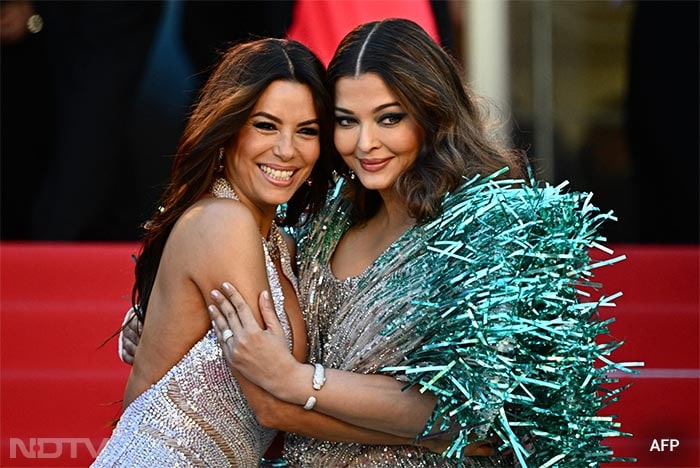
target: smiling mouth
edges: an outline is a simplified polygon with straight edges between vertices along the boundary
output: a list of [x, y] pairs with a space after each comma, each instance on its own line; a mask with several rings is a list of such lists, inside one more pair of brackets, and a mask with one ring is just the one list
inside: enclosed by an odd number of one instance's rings
[[293, 175], [295, 171], [293, 170], [280, 170], [274, 169], [262, 164], [259, 164], [258, 167], [267, 175], [273, 179], [280, 181], [289, 181]]
[[391, 158], [386, 158], [382, 159], [363, 159], [359, 160], [360, 164], [365, 171], [372, 172], [376, 172], [382, 169], [387, 165]]

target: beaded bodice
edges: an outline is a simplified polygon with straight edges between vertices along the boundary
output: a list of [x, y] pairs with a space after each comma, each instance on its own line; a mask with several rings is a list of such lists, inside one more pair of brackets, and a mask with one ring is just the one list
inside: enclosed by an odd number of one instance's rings
[[[393, 283], [421, 266], [421, 262], [410, 261], [403, 267], [390, 272], [385, 271], [399, 257], [403, 258], [402, 252], [413, 251], [412, 247], [421, 245], [419, 228], [412, 228], [398, 239], [359, 275], [342, 279], [336, 278], [331, 269], [330, 260], [314, 262], [314, 269], [306, 272], [303, 279], [303, 295], [310, 300], [306, 304], [308, 320], [313, 320], [317, 330], [315, 346], [312, 352], [319, 361], [328, 366], [358, 372], [377, 372], [378, 367], [398, 363], [403, 356], [403, 349], [397, 349], [383, 341], [381, 334], [384, 320], [392, 320], [395, 308], [407, 307], [412, 298], [388, 297], [386, 293]], [[379, 346], [384, 348], [380, 356], [373, 355]]]
[[[324, 223], [322, 215], [302, 243], [300, 278], [300, 297], [306, 309], [311, 350], [310, 360], [323, 363], [327, 367], [363, 373], [377, 372], [380, 367], [399, 363], [405, 350], [384, 341], [381, 335], [385, 320], [391, 320], [396, 311], [401, 309], [399, 302], [410, 304], [411, 298], [390, 297], [383, 293], [391, 290], [391, 284], [424, 265], [421, 261], [404, 263], [397, 268], [396, 259], [406, 260], [423, 246], [420, 228], [409, 229], [359, 275], [339, 280], [331, 271], [330, 260], [337, 244], [350, 224], [342, 211], [336, 211], [333, 218]], [[337, 466], [408, 467], [406, 468], [454, 466], [439, 455], [414, 446], [378, 446], [322, 441], [288, 433], [284, 451], [285, 459], [290, 466], [306, 467]], [[377, 314], [377, 310], [385, 310], [385, 315]]]
[[[437, 273], [438, 267], [429, 253], [427, 235], [422, 226], [410, 228], [387, 248], [381, 255], [358, 276], [342, 279], [335, 277], [329, 264], [338, 243], [351, 224], [348, 202], [337, 198], [321, 213], [297, 239], [300, 299], [305, 307], [310, 349], [310, 360], [321, 363], [327, 367], [361, 373], [379, 373], [384, 367], [400, 365], [407, 354], [419, 348], [425, 336], [413, 326], [412, 319], [416, 306], [426, 299], [426, 295], [430, 290], [424, 283]], [[285, 458], [290, 466], [307, 467], [335, 466], [356, 467], [454, 467], [457, 462], [416, 446], [386, 446], [328, 442], [289, 433], [285, 445]], [[463, 466], [480, 467], [509, 466], [498, 460], [480, 457], [464, 460]], [[401, 327], [401, 333], [388, 334], [384, 331], [392, 326]], [[405, 373], [393, 372], [395, 378], [405, 381]]]
[[[453, 435], [447, 454], [456, 462], [494, 466], [579, 466], [611, 462], [613, 453], [600, 445], [602, 439], [623, 435], [614, 419], [598, 417], [598, 411], [609, 403], [598, 390], [609, 383], [608, 370], [632, 372], [627, 368], [605, 357], [621, 343], [609, 339], [606, 320], [599, 318], [597, 307], [609, 304], [617, 295], [601, 296], [596, 283], [591, 281], [594, 269], [621, 261], [624, 256], [592, 261], [591, 250], [599, 249], [611, 257], [615, 253], [601, 245], [598, 230], [602, 223], [614, 218], [591, 204], [591, 194], [564, 191], [565, 183], [556, 187], [531, 181], [501, 179], [507, 168], [485, 177], [474, 176], [442, 199], [440, 216], [420, 226], [421, 235], [406, 243], [401, 239], [345, 297], [353, 299], [332, 304], [332, 296], [342, 297], [325, 267], [349, 219], [347, 202], [334, 200], [297, 241], [300, 263], [300, 287], [307, 309], [309, 331], [318, 323], [319, 337], [310, 337], [312, 355], [342, 369], [393, 375], [434, 394], [437, 402], [423, 434], [437, 427]], [[294, 436], [287, 445], [292, 463], [300, 466], [390, 466], [415, 466], [416, 457], [401, 458], [402, 448], [330, 444]], [[496, 457], [455, 460], [473, 438], [489, 437], [495, 433], [501, 440]], [[401, 350], [405, 357], [395, 364]], [[625, 386], [610, 390], [618, 394]]]
[[275, 431], [260, 426], [239, 385], [227, 366], [213, 331], [209, 331], [182, 359], [155, 384], [143, 393], [126, 408], [111, 438], [93, 465], [97, 467], [208, 466], [215, 467], [242, 466], [256, 466], [275, 435]]
[[[228, 367], [214, 333], [211, 329], [190, 351], [156, 383], [139, 396], [126, 408], [111, 438], [93, 465], [97, 467], [117, 466], [130, 467], [176, 466], [241, 467], [258, 466], [260, 460], [277, 431], [260, 426], [240, 386]], [[263, 242], [266, 268], [271, 294], [277, 315], [285, 332], [290, 350], [292, 344], [290, 327], [284, 309], [284, 298], [277, 270], [269, 252], [268, 242]], [[284, 273], [296, 288], [296, 280], [292, 271], [286, 246], [278, 244]]]

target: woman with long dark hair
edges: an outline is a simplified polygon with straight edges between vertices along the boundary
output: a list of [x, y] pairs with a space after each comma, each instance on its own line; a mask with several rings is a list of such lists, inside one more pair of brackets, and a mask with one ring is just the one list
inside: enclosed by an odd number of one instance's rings
[[[328, 86], [336, 105], [334, 139], [341, 177], [319, 214], [296, 232], [300, 302], [308, 329], [309, 364], [302, 364], [289, 353], [281, 326], [268, 299], [253, 300], [240, 293], [235, 278], [212, 292], [211, 316], [228, 365], [276, 397], [266, 405], [258, 404], [265, 394], [251, 394], [250, 400], [267, 425], [290, 432], [285, 444], [285, 459], [291, 466], [443, 466], [586, 465], [610, 460], [610, 452], [599, 447], [602, 438], [620, 434], [611, 418], [597, 418], [605, 372], [594, 364], [617, 345], [595, 341], [606, 329], [594, 311], [609, 298], [584, 302], [579, 298], [592, 277], [589, 249], [598, 245], [597, 227], [611, 215], [598, 213], [586, 194], [570, 193], [530, 180], [520, 155], [501, 146], [493, 136], [479, 99], [467, 89], [454, 61], [414, 22], [395, 19], [362, 24], [344, 38], [328, 68]], [[368, 442], [337, 439], [317, 426], [312, 415], [324, 415], [383, 435]], [[400, 441], [380, 442], [390, 433]]]
[[[421, 447], [348, 444], [289, 434], [284, 457], [293, 466], [439, 466], [457, 463], [474, 466], [553, 465], [581, 466], [609, 459], [609, 453], [599, 447], [602, 438], [617, 434], [614, 423], [595, 417], [604, 400], [598, 389], [606, 380], [594, 364], [616, 344], [600, 347], [595, 338], [606, 329], [594, 313], [599, 302], [579, 300], [591, 274], [590, 247], [596, 245], [598, 225], [611, 216], [598, 214], [586, 194], [570, 193], [529, 180], [521, 155], [501, 147], [491, 133], [478, 99], [468, 90], [453, 60], [417, 25], [409, 20], [392, 19], [360, 25], [342, 40], [328, 68], [328, 82], [335, 106], [334, 140], [344, 177], [320, 214], [300, 232], [297, 246], [300, 280], [300, 298], [309, 333], [311, 365], [296, 362], [283, 347], [281, 328], [264, 299], [260, 303], [267, 330], [252, 319], [234, 280], [212, 293], [218, 307], [209, 307], [229, 365], [280, 399], [366, 428], [420, 440], [445, 439], [442, 457]], [[487, 438], [503, 442], [492, 457], [468, 457], [492, 454]], [[220, 334], [231, 328], [234, 337], [226, 341]], [[272, 424], [284, 424], [284, 410]]]

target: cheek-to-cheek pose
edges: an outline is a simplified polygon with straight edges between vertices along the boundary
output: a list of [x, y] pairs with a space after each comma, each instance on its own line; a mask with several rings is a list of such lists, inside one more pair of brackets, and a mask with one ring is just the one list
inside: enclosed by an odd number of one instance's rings
[[[361, 24], [342, 40], [328, 68], [327, 84], [336, 104], [334, 140], [340, 159], [337, 163], [341, 177], [321, 210], [296, 232], [296, 265], [298, 269], [298, 301], [274, 301], [278, 288], [257, 288], [244, 273], [217, 270], [224, 285], [207, 291], [208, 312], [225, 360], [242, 387], [259, 424], [288, 431], [283, 457], [290, 466], [585, 466], [610, 461], [610, 452], [599, 447], [602, 438], [620, 434], [611, 418], [596, 417], [604, 402], [599, 392], [606, 379], [596, 366], [617, 343], [597, 344], [606, 328], [596, 317], [596, 306], [609, 300], [582, 302], [592, 275], [589, 249], [600, 246], [597, 228], [612, 215], [598, 213], [587, 194], [571, 193], [527, 179], [518, 154], [504, 149], [489, 136], [476, 98], [469, 93], [453, 60], [415, 23], [399, 19]], [[281, 188], [292, 171], [252, 156], [250, 165], [241, 157], [236, 181], [268, 217], [279, 198], [257, 188], [256, 177]], [[235, 261], [226, 251], [235, 240], [223, 236], [233, 226], [225, 222], [215, 246], [224, 263]], [[293, 319], [302, 313], [307, 328], [308, 363]], [[290, 145], [281, 135], [275, 156], [283, 159]], [[294, 286], [281, 278], [285, 299]], [[221, 211], [208, 219], [214, 225], [226, 215]], [[286, 322], [292, 325], [291, 353]], [[147, 320], [143, 340], [149, 335]]]
[[[363, 307], [363, 301], [386, 294], [386, 271], [380, 258], [391, 259], [387, 251], [410, 240], [416, 225], [416, 217], [410, 212], [406, 196], [397, 191], [397, 181], [415, 166], [424, 145], [425, 132], [399, 98], [378, 74], [369, 72], [339, 78], [335, 84], [335, 119], [334, 142], [353, 179], [377, 196], [376, 209], [363, 222], [344, 224], [337, 217], [327, 226], [337, 234], [317, 241], [329, 247], [321, 257], [314, 247], [302, 253], [301, 265], [313, 259], [317, 268], [301, 270], [300, 292], [312, 337], [312, 359], [317, 365], [301, 364], [285, 352], [279, 329], [272, 314], [264, 317], [269, 330], [262, 330], [253, 320], [244, 301], [229, 283], [223, 291], [213, 291], [212, 297], [225, 313], [232, 329], [215, 307], [210, 306], [215, 326], [221, 335], [227, 360], [232, 367], [279, 399], [366, 428], [414, 440], [425, 428], [434, 410], [436, 399], [431, 392], [421, 392], [417, 386], [405, 390], [405, 382], [377, 372], [381, 367], [399, 364], [403, 355], [424, 338], [417, 332], [413, 344], [402, 343], [400, 348], [392, 349], [390, 344], [381, 342], [381, 328], [372, 322], [383, 314], [396, 319], [411, 310], [410, 298], [406, 297], [381, 313], [374, 307]], [[295, 444], [295, 437], [290, 435], [286, 454], [290, 463], [315, 466], [343, 463], [375, 464], [390, 461], [412, 460], [417, 466], [432, 466], [451, 463], [434, 453], [414, 447], [392, 448], [350, 447]], [[297, 434], [307, 434], [308, 428], [297, 426], [277, 410], [269, 424]], [[488, 440], [478, 440], [463, 451], [465, 457], [494, 455]], [[449, 446], [449, 439], [437, 436], [420, 441], [423, 446], [441, 452]], [[372, 287], [359, 287], [370, 274], [377, 280]], [[324, 383], [318, 390], [312, 385], [320, 372], [324, 374]], [[401, 265], [398, 270], [410, 274], [412, 266]]]
[[[211, 294], [218, 306], [209, 308], [229, 365], [281, 400], [363, 427], [406, 437], [425, 436], [434, 450], [446, 449], [440, 457], [419, 447], [336, 443], [288, 434], [284, 458], [294, 466], [447, 466], [458, 463], [475, 466], [583, 466], [611, 460], [599, 444], [604, 437], [621, 434], [613, 423], [599, 424], [597, 413], [604, 403], [598, 389], [606, 379], [595, 369], [604, 352], [595, 339], [605, 327], [594, 318], [598, 302], [581, 300], [593, 267], [587, 250], [598, 245], [596, 229], [610, 215], [596, 215], [587, 194], [569, 193], [525, 179], [525, 169], [516, 154], [500, 147], [488, 134], [476, 99], [469, 93], [451, 59], [416, 25], [400, 19], [360, 25], [341, 42], [327, 72], [335, 107], [334, 143], [344, 165], [344, 179], [321, 213], [298, 235], [299, 295], [307, 324], [311, 365], [297, 362], [283, 349], [275, 316], [265, 312], [266, 331], [251, 319], [246, 302], [230, 284]], [[570, 428], [579, 427], [588, 435], [583, 442]]]
[[[282, 331], [265, 300], [260, 304], [268, 330], [262, 330], [254, 320], [247, 305], [233, 286], [227, 283], [222, 291], [213, 291], [211, 296], [226, 314], [229, 324], [213, 305], [209, 309], [224, 346], [224, 352], [231, 366], [280, 400], [330, 416], [358, 426], [414, 440], [424, 429], [433, 411], [436, 399], [430, 392], [420, 392], [417, 386], [406, 390], [405, 383], [392, 377], [375, 373], [380, 365], [396, 365], [402, 351], [385, 354], [382, 361], [375, 360], [370, 367], [373, 373], [348, 371], [362, 368], [324, 368], [323, 364], [340, 365], [347, 350], [323, 349], [318, 366], [299, 363], [285, 350]], [[378, 76], [366, 73], [357, 78], [342, 78], [337, 85], [335, 142], [340, 154], [363, 186], [377, 191], [383, 199], [376, 215], [363, 224], [351, 227], [340, 238], [327, 265], [328, 274], [324, 282], [350, 281], [367, 270], [381, 254], [415, 224], [415, 220], [408, 212], [405, 201], [395, 193], [395, 181], [414, 164], [422, 144], [422, 131]], [[331, 330], [318, 321], [316, 331], [327, 344], [333, 341], [333, 332], [348, 333], [344, 346], [353, 349], [365, 340], [376, 340], [377, 330], [371, 326], [368, 314], [355, 318], [357, 329], [341, 321], [338, 330]], [[264, 423], [291, 433], [308, 435], [309, 431], [302, 421], [277, 408]], [[396, 461], [413, 458], [419, 466], [430, 466], [450, 463], [433, 453], [408, 446], [391, 454]], [[492, 456], [494, 452], [488, 441], [477, 441], [464, 451], [464, 457]], [[422, 439], [421, 445], [441, 454], [449, 444], [449, 439], [437, 437]], [[359, 463], [380, 463], [380, 459], [367, 450], [345, 456]], [[300, 465], [342, 462], [337, 456], [316, 460], [310, 455], [307, 461], [298, 461]], [[331, 290], [318, 291], [319, 297], [329, 300], [334, 308], [341, 299]], [[339, 311], [325, 307], [319, 314], [330, 323]], [[317, 390], [313, 385], [319, 366], [323, 371], [323, 384]], [[302, 279], [302, 296], [307, 298], [309, 281]], [[293, 446], [286, 451], [291, 462], [295, 450]], [[322, 447], [309, 447], [310, 452], [323, 451]], [[353, 360], [358, 358], [351, 353], [346, 354]], [[351, 297], [347, 306], [352, 307]]]
[[[205, 88], [185, 130], [161, 208], [150, 222], [136, 268], [135, 304], [141, 320], [129, 320], [120, 352], [128, 354], [137, 343], [132, 369], [124, 394], [124, 411], [113, 434], [93, 466], [257, 466], [276, 434], [271, 423], [270, 411], [285, 408], [285, 413], [306, 435], [348, 442], [395, 444], [411, 444], [411, 440], [357, 426], [280, 401], [227, 366], [205, 307], [212, 302], [209, 292], [219, 284], [218, 278], [230, 278], [238, 287], [242, 297], [254, 304], [260, 290], [271, 291], [271, 310], [281, 323], [281, 348], [292, 360], [307, 360], [306, 330], [297, 295], [296, 277], [293, 270], [294, 244], [274, 224], [279, 204], [287, 203], [287, 221], [294, 224], [303, 216], [312, 217], [325, 195], [330, 175], [326, 164], [317, 162], [322, 148], [330, 145], [331, 112], [328, 95], [323, 86], [324, 68], [308, 49], [292, 41], [265, 39], [233, 47], [225, 56]], [[251, 320], [263, 326], [258, 306], [251, 308]]]

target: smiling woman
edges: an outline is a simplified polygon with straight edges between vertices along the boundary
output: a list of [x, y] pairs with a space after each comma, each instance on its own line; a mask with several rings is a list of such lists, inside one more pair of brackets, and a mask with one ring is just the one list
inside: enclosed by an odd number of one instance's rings
[[[480, 101], [464, 84], [454, 61], [415, 23], [397, 18], [359, 25], [342, 40], [328, 68], [327, 82], [335, 100], [335, 143], [342, 160], [339, 165], [344, 178], [318, 216], [305, 226], [298, 240], [299, 287], [307, 323], [311, 365], [298, 363], [286, 349], [283, 329], [271, 308], [262, 307], [267, 330], [258, 325], [258, 304], [236, 294], [237, 282], [226, 283], [212, 294], [219, 306], [210, 309], [228, 364], [281, 400], [370, 429], [416, 438], [418, 447], [332, 443], [297, 432], [286, 437], [285, 459], [292, 466], [589, 466], [610, 461], [609, 451], [599, 445], [602, 437], [621, 435], [614, 420], [597, 414], [604, 401], [598, 389], [607, 381], [599, 364], [617, 343], [597, 339], [607, 323], [595, 320], [597, 304], [608, 305], [611, 296], [586, 302], [592, 269], [621, 258], [590, 265], [589, 248], [599, 245], [596, 229], [610, 214], [597, 214], [587, 194], [568, 193], [524, 177], [526, 170], [517, 152], [500, 146], [481, 111]], [[442, 458], [420, 447], [425, 440], [437, 442]], [[286, 424], [284, 411], [276, 412], [278, 424]], [[251, 313], [245, 302], [256, 306]]]
[[[321, 210], [297, 235], [298, 295], [308, 330], [309, 363], [301, 363], [289, 346], [289, 315], [277, 313], [276, 286], [251, 299], [250, 279], [227, 275], [220, 291], [211, 291], [210, 317], [230, 368], [276, 397], [261, 401], [253, 391], [249, 399], [261, 424], [290, 432], [285, 442], [285, 461], [292, 466], [585, 466], [610, 461], [610, 452], [600, 445], [601, 438], [621, 434], [612, 418], [597, 416], [605, 397], [598, 391], [607, 380], [599, 365], [618, 344], [599, 337], [608, 322], [597, 320], [597, 305], [608, 305], [615, 296], [599, 297], [590, 290], [592, 269], [619, 261], [620, 257], [592, 263], [588, 251], [599, 246], [598, 226], [612, 215], [598, 213], [586, 193], [568, 192], [523, 177], [525, 170], [517, 152], [502, 148], [488, 131], [488, 121], [481, 115], [479, 101], [465, 85], [453, 60], [417, 24], [398, 18], [359, 25], [343, 39], [329, 65], [327, 83], [335, 99], [335, 142], [339, 153], [338, 170], [343, 176]], [[280, 161], [292, 154], [292, 127], [284, 139], [278, 132], [289, 120], [261, 119], [279, 144], [249, 165], [243, 177], [269, 177], [261, 187], [286, 177], [299, 184], [295, 165]], [[238, 229], [220, 211], [209, 219], [212, 231]], [[216, 242], [214, 247], [227, 262], [231, 260], [228, 243]], [[342, 426], [316, 424], [326, 416]]]
[[[290, 251], [275, 223], [278, 204], [289, 203], [285, 223], [296, 224], [303, 212], [312, 216], [323, 200], [330, 178], [325, 163], [316, 164], [322, 149], [330, 147], [331, 114], [330, 99], [323, 86], [324, 71], [320, 62], [306, 47], [293, 41], [265, 39], [236, 46], [227, 52], [203, 90], [182, 137], [173, 166], [170, 184], [153, 219], [146, 224], [147, 230], [137, 263], [133, 302], [144, 323], [142, 338], [124, 394], [124, 413], [111, 438], [95, 462], [95, 466], [167, 466], [203, 464], [209, 466], [257, 466], [276, 433], [260, 425], [247, 398], [258, 388], [228, 370], [206, 312], [210, 290], [224, 277], [233, 277], [250, 300], [262, 289], [270, 289], [280, 321], [285, 324], [287, 347], [297, 359], [306, 359], [306, 333], [296, 294], [296, 280], [291, 266]], [[223, 256], [211, 246], [226, 246]]]
[[297, 189], [309, 178], [320, 153], [320, 133], [319, 120], [316, 116], [311, 91], [306, 85], [289, 81], [275, 81], [263, 92], [253, 108], [251, 115], [240, 130], [236, 139], [227, 145], [225, 152], [225, 166], [226, 177], [232, 184], [242, 201], [251, 206], [255, 215], [273, 218], [279, 205], [291, 199]]
[[376, 190], [384, 196], [390, 196], [397, 178], [414, 164], [421, 149], [424, 136], [421, 128], [410, 114], [402, 106], [396, 96], [387, 86], [378, 74], [367, 73], [356, 77], [344, 77], [339, 79], [336, 85], [336, 128], [334, 134], [335, 145], [346, 164], [356, 174], [363, 186], [370, 190]]

